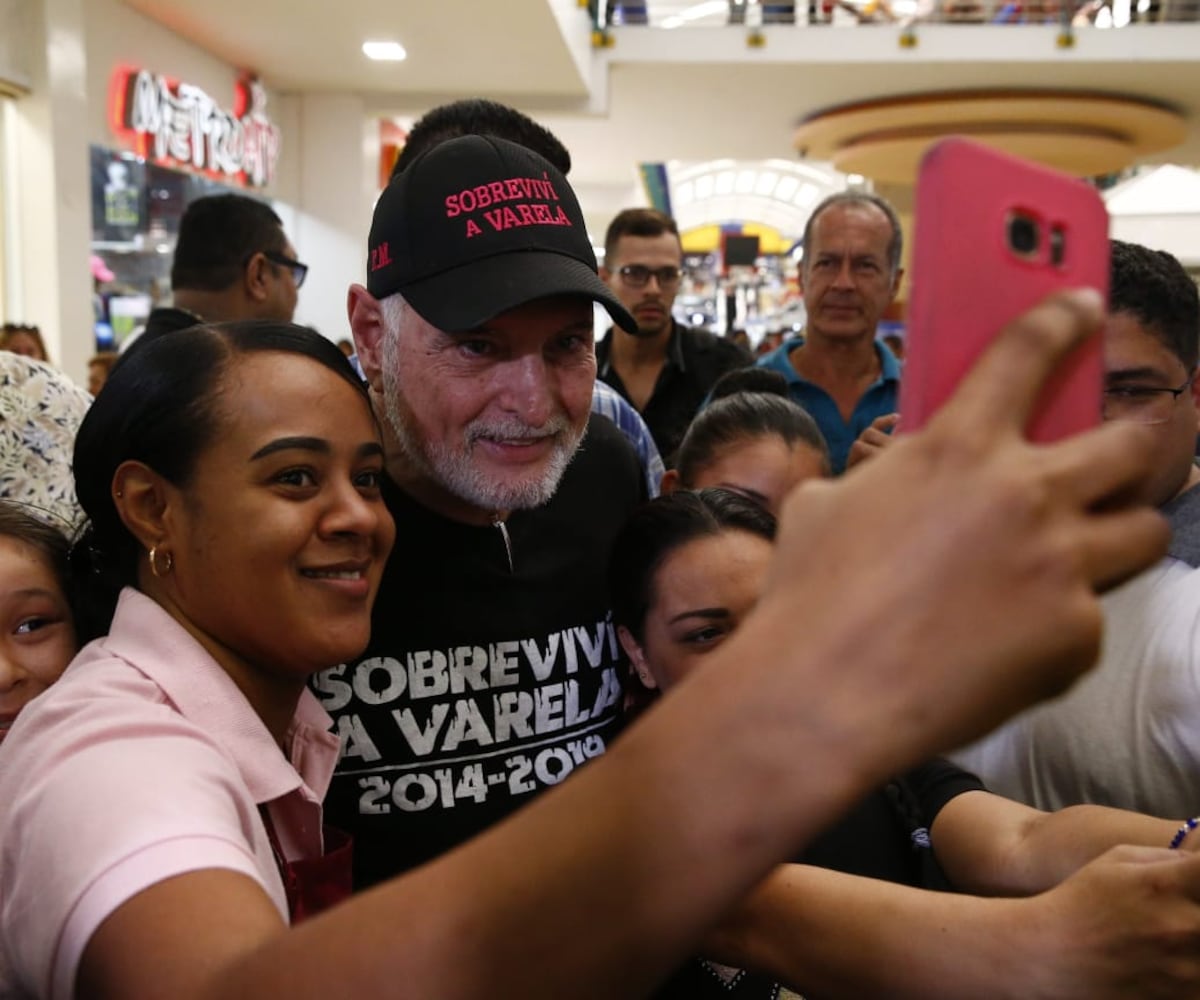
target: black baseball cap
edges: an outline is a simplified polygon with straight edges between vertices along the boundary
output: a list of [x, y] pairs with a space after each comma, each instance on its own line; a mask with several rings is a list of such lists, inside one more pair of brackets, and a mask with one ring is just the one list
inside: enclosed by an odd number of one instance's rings
[[496, 137], [471, 135], [443, 142], [421, 156], [386, 187], [376, 204], [369, 239], [367, 290], [378, 300], [399, 292], [428, 323], [448, 332], [470, 330], [508, 310], [534, 300], [557, 295], [580, 295], [602, 304], [617, 325], [634, 332], [636, 323], [598, 276], [595, 257], [579, 205], [564, 176], [544, 158], [522, 146]]

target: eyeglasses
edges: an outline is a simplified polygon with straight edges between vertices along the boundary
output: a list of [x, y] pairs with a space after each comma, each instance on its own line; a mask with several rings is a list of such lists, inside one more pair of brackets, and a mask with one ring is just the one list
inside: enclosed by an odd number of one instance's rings
[[1194, 372], [1178, 388], [1170, 388], [1141, 385], [1123, 385], [1106, 388], [1103, 393], [1103, 419], [1108, 420], [1121, 420], [1148, 425], [1162, 424], [1171, 419], [1176, 401], [1180, 396], [1190, 388], [1196, 373]]
[[660, 288], [671, 288], [679, 283], [681, 276], [681, 270], [673, 266], [666, 266], [655, 269], [635, 264], [620, 267], [618, 273], [625, 283], [633, 287], [640, 288], [647, 285], [652, 276], [656, 279]]
[[270, 261], [290, 270], [296, 287], [301, 288], [308, 272], [308, 266], [281, 253], [274, 251], [263, 251], [263, 256]]

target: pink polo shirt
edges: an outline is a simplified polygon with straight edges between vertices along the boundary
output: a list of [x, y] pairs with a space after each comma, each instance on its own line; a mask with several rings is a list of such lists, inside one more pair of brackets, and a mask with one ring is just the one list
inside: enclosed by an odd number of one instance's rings
[[128, 588], [121, 594], [110, 635], [88, 645], [74, 660], [60, 681], [25, 709], [0, 748], [0, 996], [71, 997], [81, 952], [99, 924], [125, 901], [163, 879], [199, 869], [221, 868], [242, 872], [262, 885], [286, 921], [289, 908], [258, 807], [266, 802], [287, 860], [321, 855], [321, 806], [338, 754], [338, 740], [327, 731], [332, 722], [307, 689], [302, 695], [289, 732], [291, 760], [285, 757], [241, 692], [207, 652], [153, 600]]

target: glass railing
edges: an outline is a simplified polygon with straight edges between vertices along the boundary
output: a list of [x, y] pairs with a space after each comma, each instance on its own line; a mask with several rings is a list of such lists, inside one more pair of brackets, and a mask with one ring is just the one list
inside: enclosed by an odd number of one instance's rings
[[1014, 25], [1025, 24], [1049, 24], [1111, 28], [1200, 21], [1200, 0], [801, 0], [797, 2], [767, 2], [763, 0], [590, 0], [589, 7], [597, 31], [632, 25], [667, 30], [685, 27], [738, 27], [752, 30], [769, 26], [815, 27], [929, 23]]

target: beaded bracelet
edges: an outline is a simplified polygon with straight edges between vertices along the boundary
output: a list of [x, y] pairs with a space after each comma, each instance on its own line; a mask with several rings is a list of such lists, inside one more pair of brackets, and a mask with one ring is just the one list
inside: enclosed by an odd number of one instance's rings
[[1169, 845], [1170, 849], [1178, 849], [1188, 834], [1198, 826], [1200, 826], [1200, 816], [1188, 819], [1180, 828], [1173, 837]]

